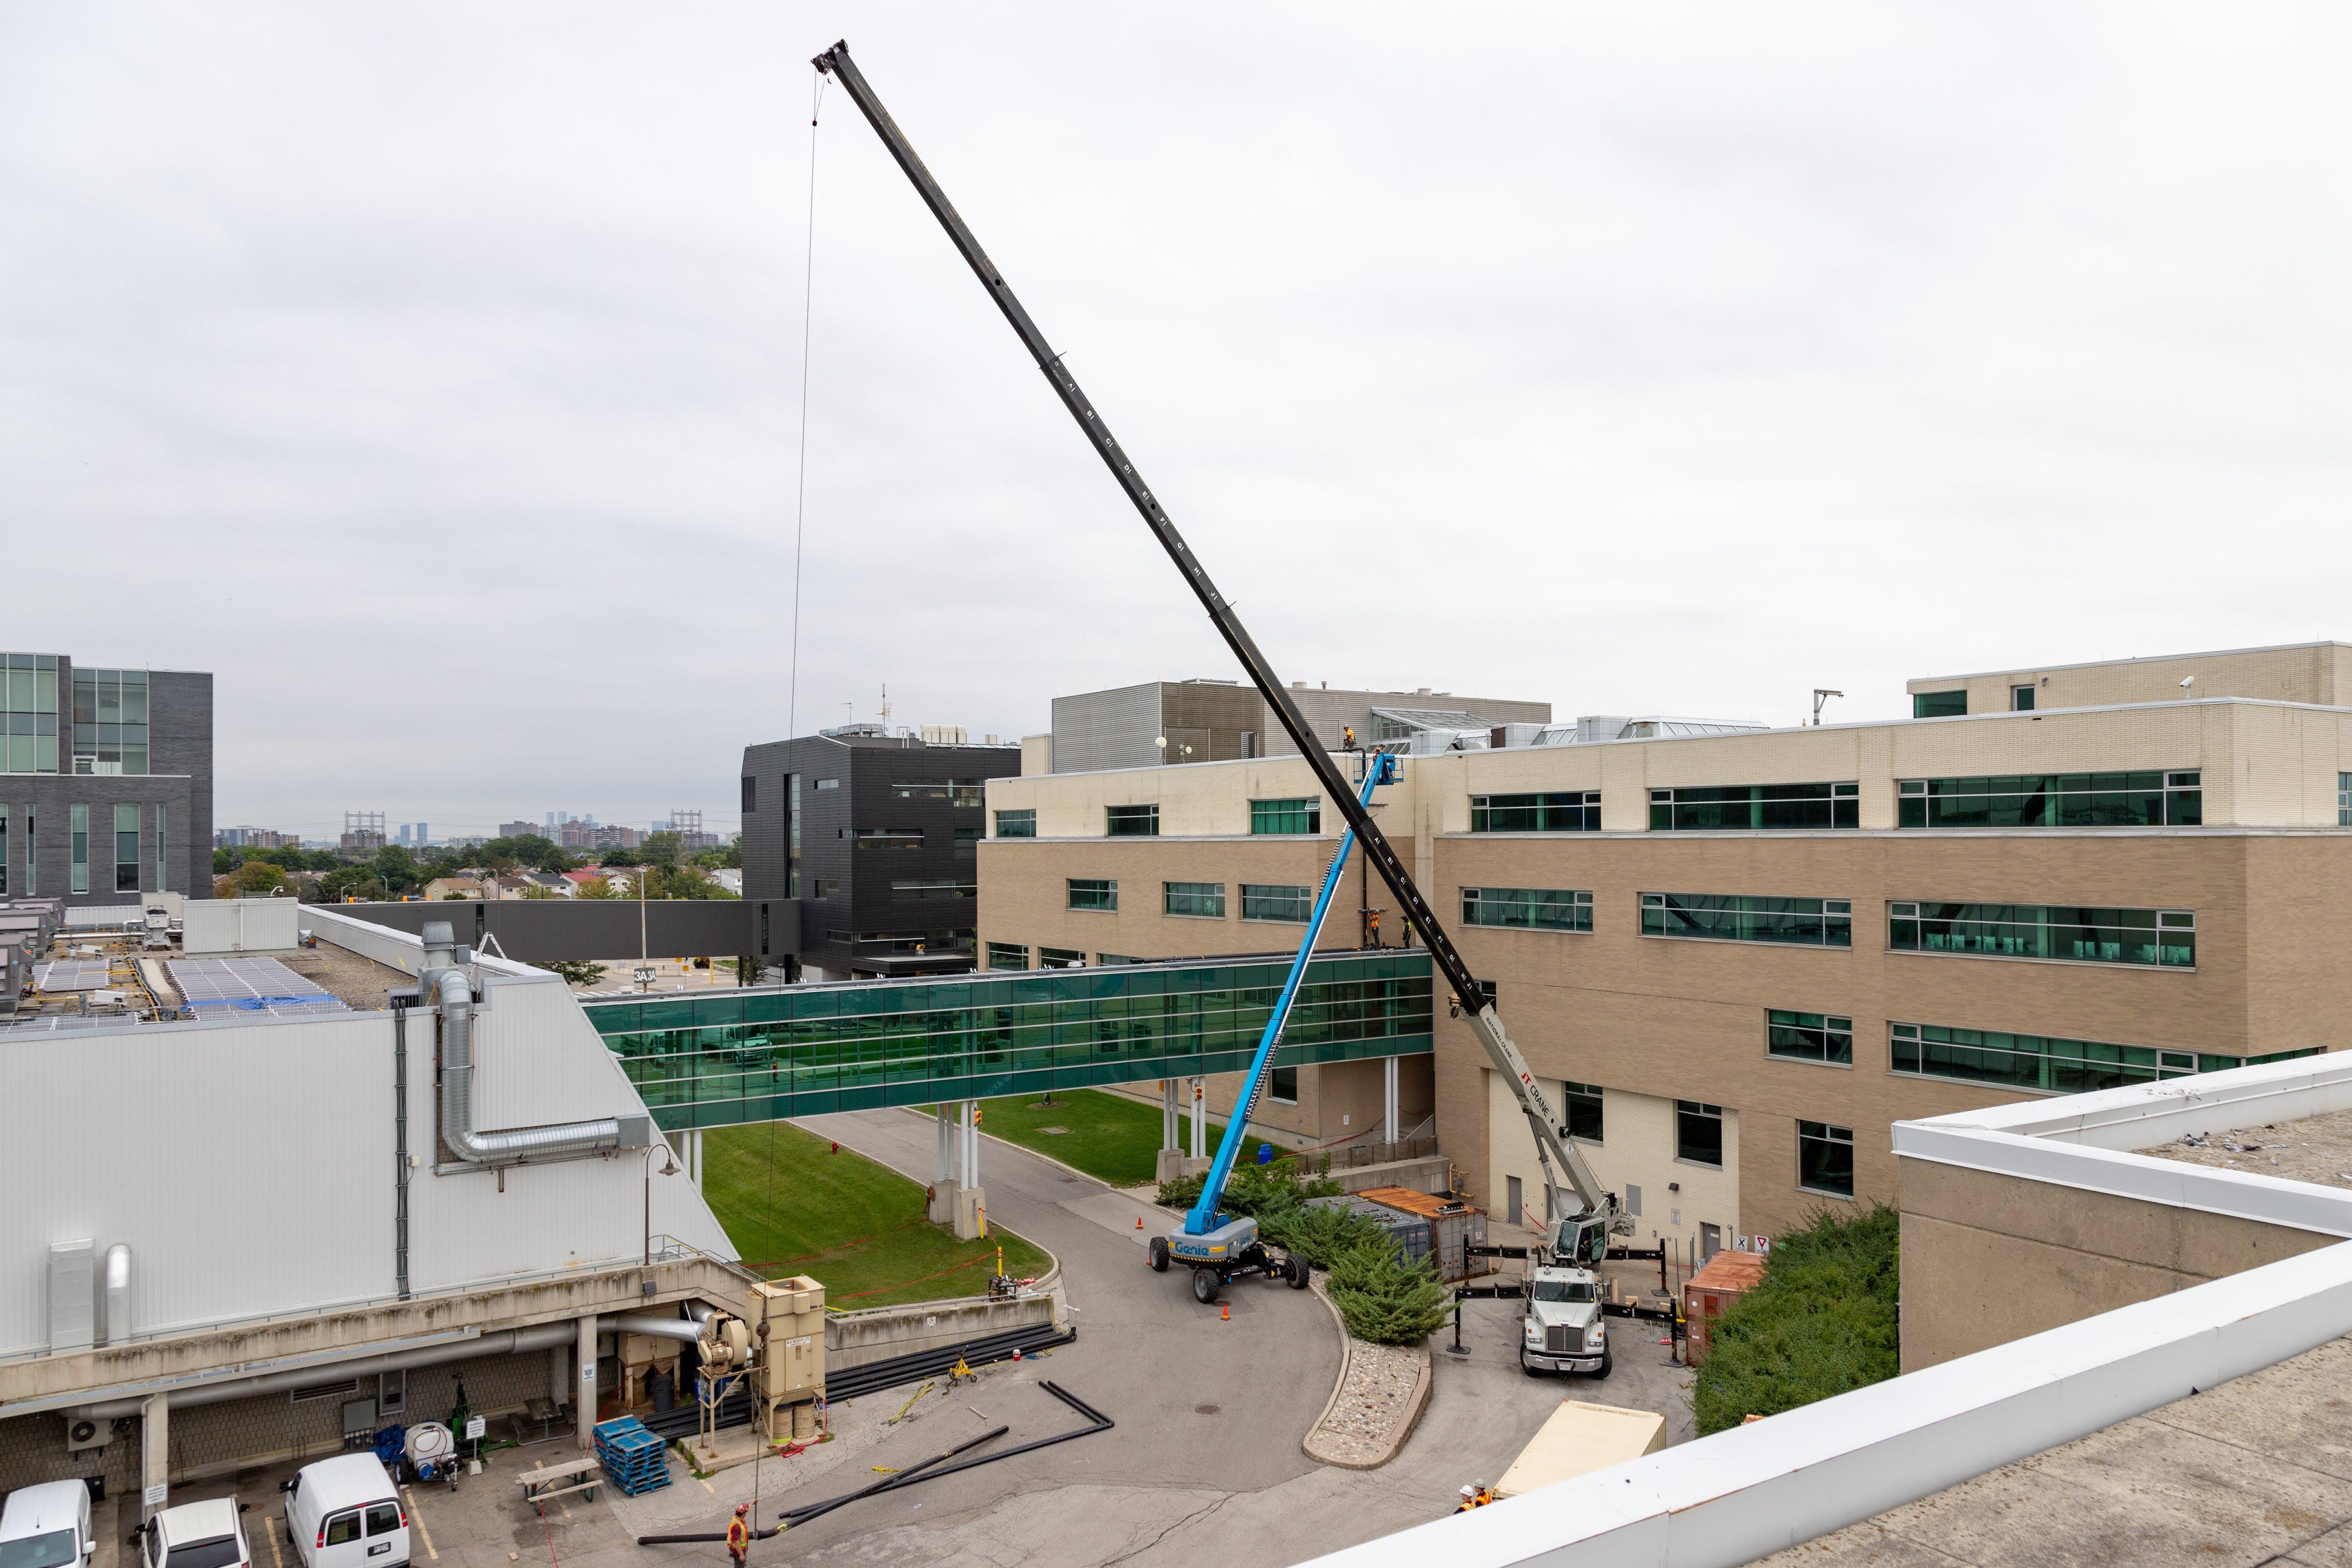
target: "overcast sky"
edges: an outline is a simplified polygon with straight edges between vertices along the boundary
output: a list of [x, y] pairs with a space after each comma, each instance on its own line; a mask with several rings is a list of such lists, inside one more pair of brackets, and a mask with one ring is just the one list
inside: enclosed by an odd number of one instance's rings
[[2348, 636], [2348, 27], [2340, 7], [1166, 5], [53, 5], [5, 0], [0, 18], [0, 647], [216, 673], [217, 820], [333, 831], [349, 807], [463, 832], [555, 808], [639, 822], [683, 805], [731, 826], [741, 746], [877, 713], [1013, 736], [1046, 729], [1054, 694], [1237, 670], [1036, 371], [843, 95], [827, 93], [816, 138], [815, 255], [798, 693], [790, 676], [813, 54], [845, 31], [860, 64], [1287, 679], [1549, 700], [1558, 713], [1667, 711], [1797, 722], [1815, 685], [1843, 688], [1833, 719], [1896, 715], [1907, 676]]

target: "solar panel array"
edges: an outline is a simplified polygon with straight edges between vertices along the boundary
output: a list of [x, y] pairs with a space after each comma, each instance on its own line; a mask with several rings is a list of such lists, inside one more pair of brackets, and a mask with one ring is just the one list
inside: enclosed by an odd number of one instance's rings
[[174, 959], [167, 963], [173, 986], [199, 1018], [254, 1013], [279, 1016], [311, 1016], [349, 1011], [342, 1000], [272, 958]]
[[75, 1032], [135, 1025], [136, 1020], [128, 1014], [106, 1015], [44, 1014], [20, 1017], [7, 1023], [0, 1032]]
[[68, 959], [45, 962], [37, 966], [35, 984], [37, 990], [47, 993], [63, 993], [93, 991], [106, 988], [109, 975], [109, 963], [102, 959]]

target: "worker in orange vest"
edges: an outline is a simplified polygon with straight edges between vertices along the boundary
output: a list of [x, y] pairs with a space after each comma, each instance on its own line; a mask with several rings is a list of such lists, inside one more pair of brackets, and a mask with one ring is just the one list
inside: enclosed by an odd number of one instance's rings
[[727, 1548], [737, 1568], [742, 1568], [746, 1562], [751, 1534], [747, 1521], [750, 1504], [746, 1502], [737, 1504], [727, 1531]]
[[1454, 1511], [1458, 1513], [1471, 1510], [1476, 1508], [1488, 1505], [1496, 1500], [1496, 1494], [1480, 1480], [1460, 1488], [1461, 1501]]

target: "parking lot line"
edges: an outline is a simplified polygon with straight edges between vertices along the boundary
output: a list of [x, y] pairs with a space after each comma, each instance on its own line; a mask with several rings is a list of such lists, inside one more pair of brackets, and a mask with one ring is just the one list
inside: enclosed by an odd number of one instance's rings
[[279, 1531], [272, 1530], [265, 1518], [264, 1533], [268, 1540], [273, 1563], [276, 1568], [284, 1568], [282, 1552], [279, 1542]]
[[433, 1544], [432, 1538], [423, 1521], [421, 1511], [417, 1507], [412, 1490], [406, 1487], [402, 1487], [402, 1494], [407, 1504], [410, 1518], [425, 1545], [430, 1561], [438, 1562], [438, 1554]]

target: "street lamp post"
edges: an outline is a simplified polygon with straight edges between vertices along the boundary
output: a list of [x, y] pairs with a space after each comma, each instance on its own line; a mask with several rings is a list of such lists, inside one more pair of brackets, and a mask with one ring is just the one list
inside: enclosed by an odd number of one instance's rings
[[[651, 1260], [650, 1194], [651, 1156], [656, 1144], [648, 1143], [645, 1153], [644, 1207], [644, 1266], [649, 1268]], [[678, 1168], [669, 1154], [666, 1136], [656, 1133], [665, 1155], [664, 1169], [659, 1173], [666, 1177], [678, 1173]]]

